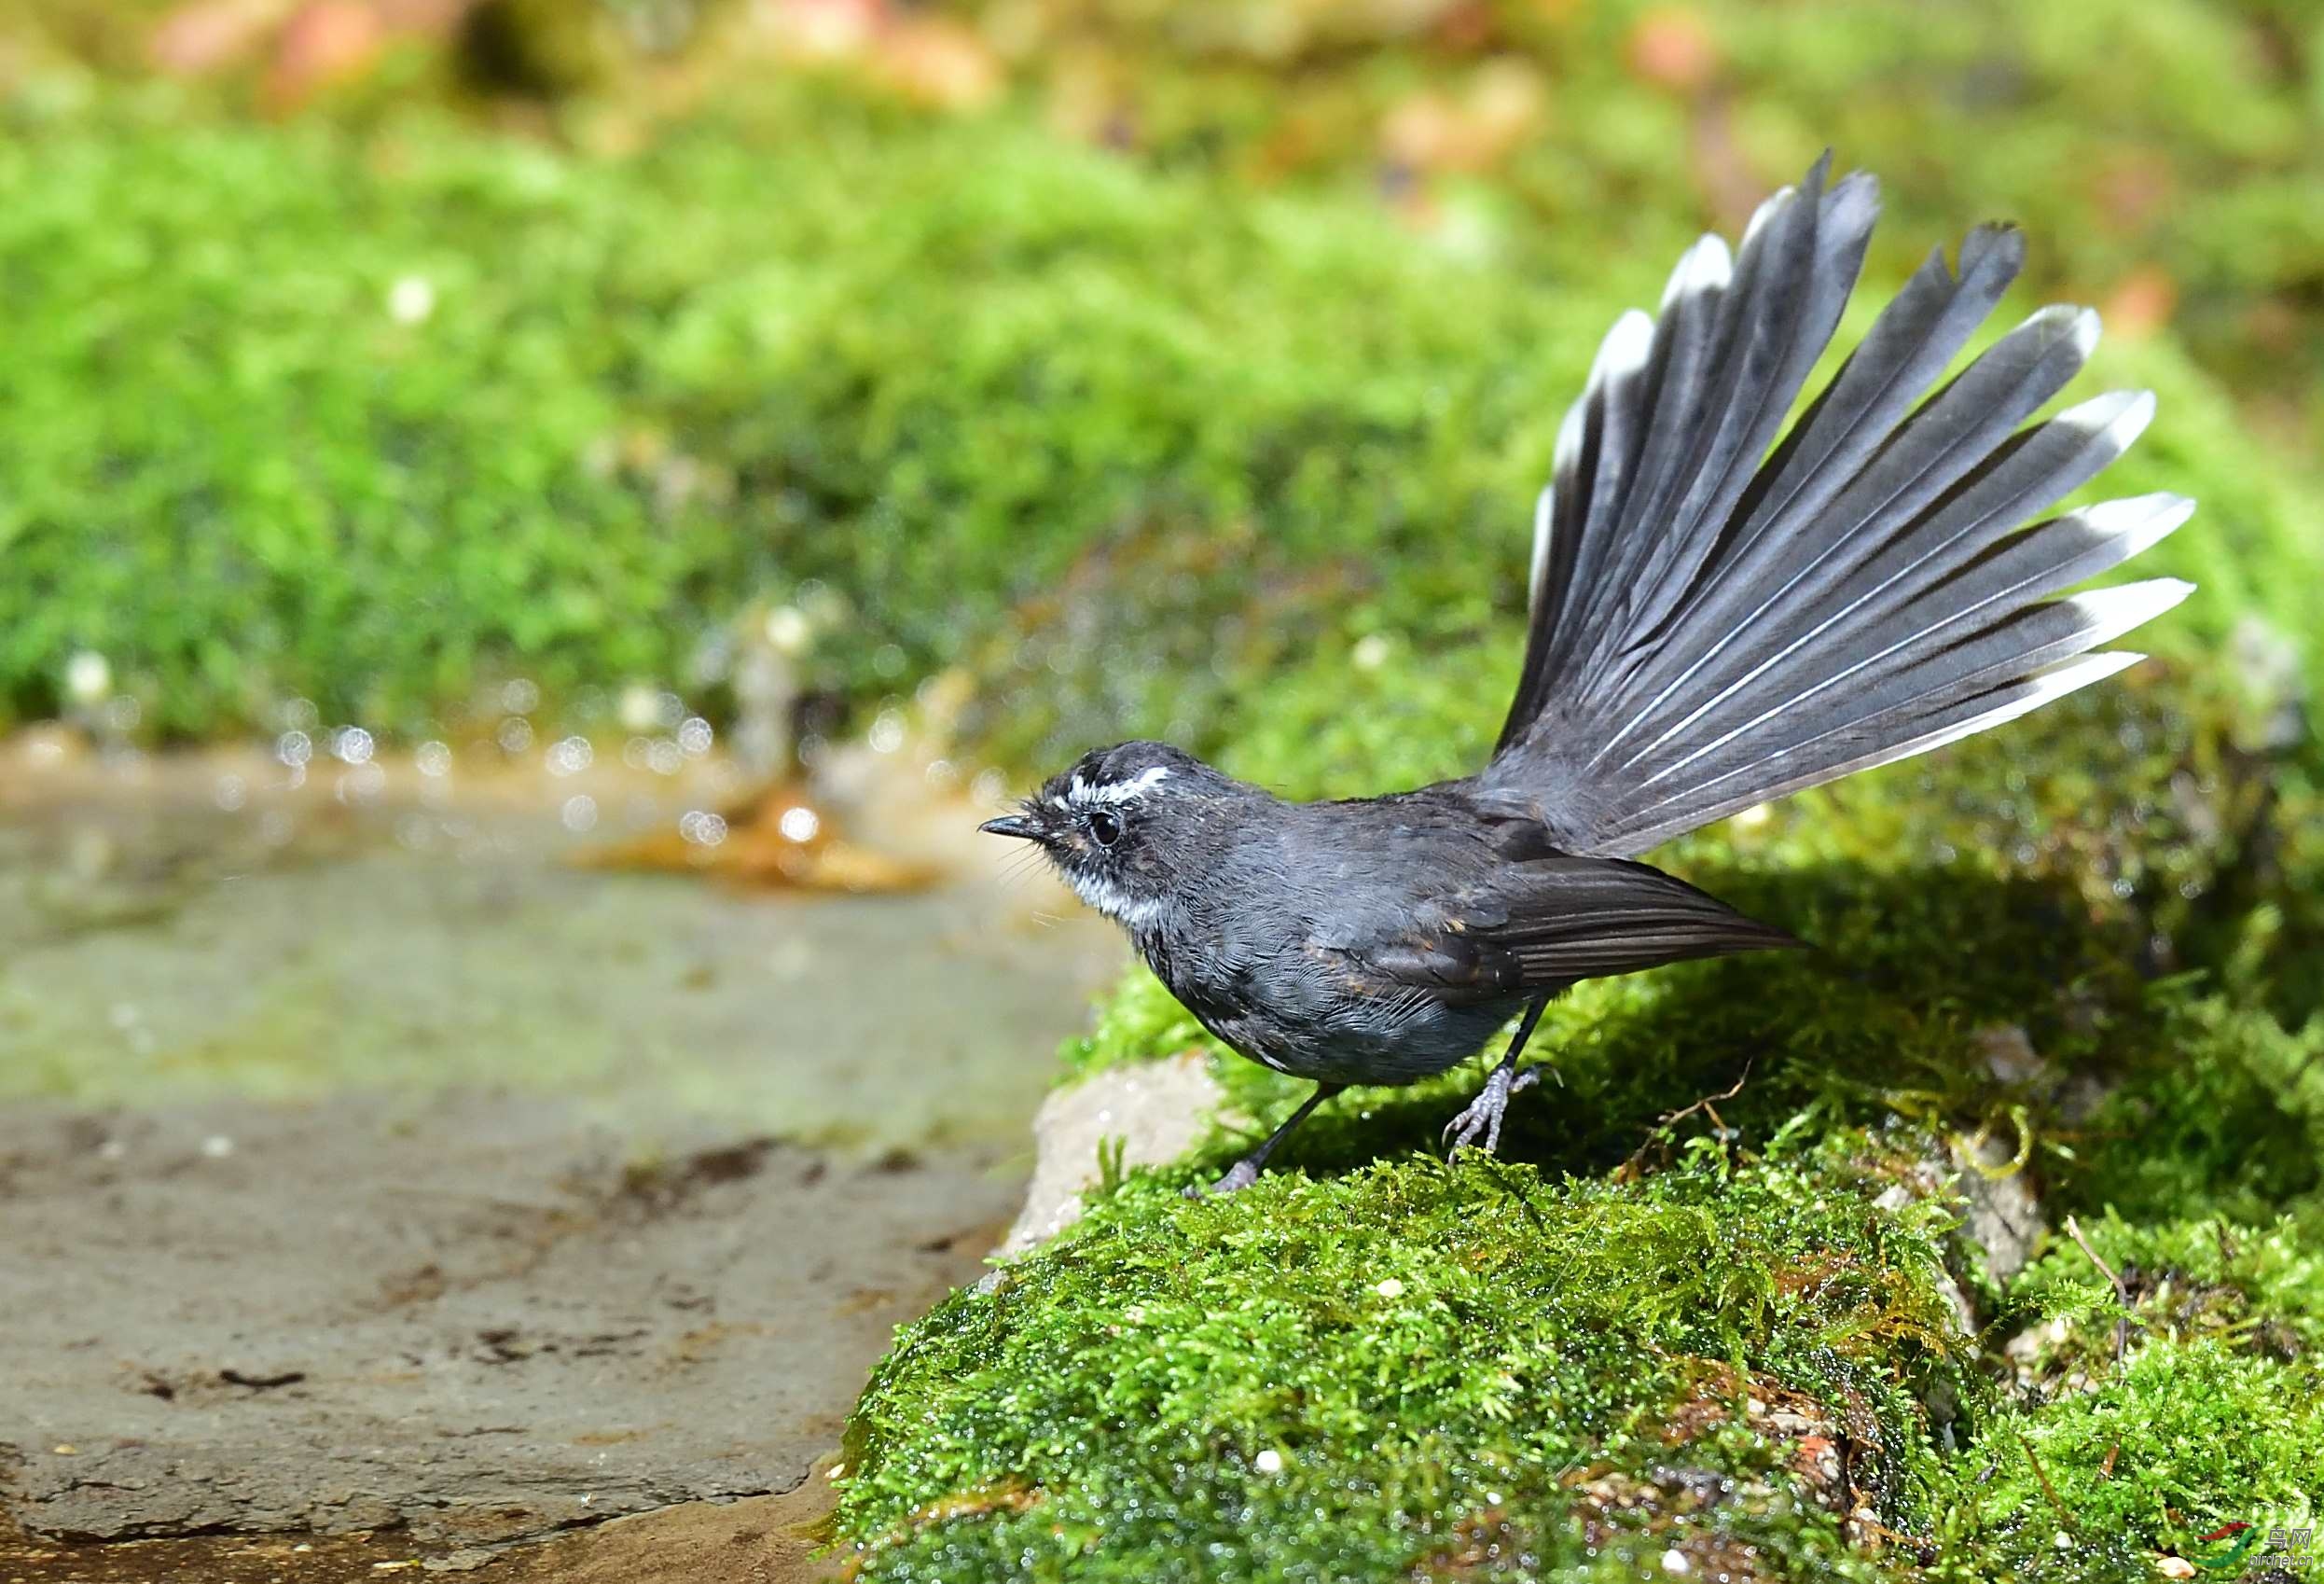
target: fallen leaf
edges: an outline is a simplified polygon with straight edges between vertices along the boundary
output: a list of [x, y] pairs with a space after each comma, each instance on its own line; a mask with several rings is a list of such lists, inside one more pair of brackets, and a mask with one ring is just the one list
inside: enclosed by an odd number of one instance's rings
[[2110, 334], [2136, 339], [2146, 339], [2167, 326], [2178, 304], [2179, 291], [2175, 280], [2159, 265], [2142, 265], [2124, 276], [2106, 299], [2101, 315]]
[[1708, 86], [1719, 71], [1720, 60], [1716, 42], [1705, 19], [1690, 7], [1671, 7], [1653, 9], [1642, 15], [1631, 31], [1626, 52], [1633, 72], [1641, 80], [1675, 92], [1693, 94]]
[[763, 21], [768, 33], [794, 52], [810, 59], [836, 60], [857, 56], [866, 51], [884, 25], [888, 9], [882, 0], [775, 0], [763, 9]]
[[277, 112], [295, 108], [324, 90], [359, 76], [368, 70], [380, 52], [385, 31], [379, 12], [360, 0], [311, 0], [290, 18], [276, 40], [264, 92], [267, 104]]
[[674, 826], [635, 840], [588, 850], [574, 861], [591, 868], [698, 874], [750, 889], [786, 889], [858, 894], [889, 894], [924, 889], [939, 877], [934, 869], [854, 845], [838, 834], [835, 818], [795, 785], [778, 784], [754, 798], [719, 811], [724, 829], [716, 841], [691, 841]]
[[975, 31], [961, 23], [938, 17], [901, 21], [886, 31], [878, 45], [878, 74], [892, 89], [923, 104], [948, 110], [971, 110], [989, 103], [1003, 88], [1003, 73], [997, 57]]
[[1392, 167], [1422, 172], [1479, 172], [1499, 164], [1537, 129], [1543, 117], [1546, 96], [1538, 74], [1521, 62], [1499, 61], [1483, 67], [1466, 93], [1456, 98], [1436, 90], [1415, 95], [1391, 110], [1381, 127], [1382, 152]]
[[194, 77], [227, 69], [255, 58], [288, 9], [289, 0], [192, 0], [164, 15], [148, 37], [148, 52], [156, 67], [166, 73]]

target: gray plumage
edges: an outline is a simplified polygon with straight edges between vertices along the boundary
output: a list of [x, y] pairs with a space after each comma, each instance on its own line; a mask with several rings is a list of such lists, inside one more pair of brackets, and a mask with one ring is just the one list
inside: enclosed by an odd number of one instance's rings
[[[1322, 1086], [1413, 1082], [1465, 1060], [1522, 1009], [1522, 1032], [1457, 1129], [1492, 1147], [1526, 1035], [1543, 1001], [1577, 980], [1796, 942], [1631, 856], [1742, 808], [1971, 735], [2112, 674], [2140, 656], [2089, 652], [2178, 603], [2190, 586], [2167, 578], [2050, 599], [2135, 555], [2184, 521], [2193, 503], [2167, 494], [2112, 501], [2023, 526], [2119, 457], [2152, 416], [2150, 395], [2114, 392], [2026, 426], [2082, 367], [2097, 337], [2090, 310], [2043, 308], [1930, 395], [2022, 264], [2018, 234], [1989, 226], [1970, 234], [1956, 271], [1933, 253], [1787, 434], [1776, 438], [1853, 290], [1877, 206], [1873, 180], [1860, 174], [1826, 187], [1827, 160], [1760, 208], [1736, 254], [1706, 236], [1679, 263], [1654, 319], [1635, 312], [1617, 321], [1558, 437], [1553, 479], [1537, 507], [1527, 653], [1493, 759], [1474, 776], [1383, 799], [1288, 803], [1160, 743], [1129, 743], [1091, 754], [989, 830], [1038, 841], [1084, 898], [1122, 924], [1156, 974], [1204, 1024], [1240, 1053]], [[1220, 1186], [1247, 1183], [1290, 1123]]]

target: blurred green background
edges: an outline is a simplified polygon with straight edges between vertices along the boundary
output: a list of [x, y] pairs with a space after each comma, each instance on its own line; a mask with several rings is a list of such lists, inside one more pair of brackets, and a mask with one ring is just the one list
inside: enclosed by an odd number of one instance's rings
[[[774, 632], [840, 720], [957, 671], [981, 750], [1021, 768], [1132, 732], [1166, 734], [1293, 785], [1360, 786], [1473, 758], [1515, 653], [1526, 519], [1556, 422], [1603, 327], [1706, 226], [1730, 229], [1824, 147], [1881, 175], [1888, 198], [1868, 275], [1884, 285], [1981, 218], [2013, 217], [2032, 241], [2019, 307], [2067, 297], [2106, 311], [2105, 378], [2159, 385], [2163, 418], [2118, 488], [2188, 488], [2207, 510], [2168, 553], [2207, 587], [2176, 631], [2209, 648], [2254, 613], [2296, 634], [2318, 616], [2318, 458], [2324, 423], [2324, 24], [2295, 0], [1640, 5], [1631, 0], [1116, 0], [912, 6], [850, 0], [7, 0], [0, 6], [0, 277], [12, 326], [0, 387], [0, 725], [69, 710], [72, 657], [104, 656], [115, 727], [151, 741], [272, 730], [286, 699], [394, 734], [455, 724], [519, 678], [581, 729], [631, 682], [681, 688], [714, 717], [732, 714], [736, 660]], [[1395, 696], [1367, 722], [1344, 718], [1350, 656], [1370, 638]]]

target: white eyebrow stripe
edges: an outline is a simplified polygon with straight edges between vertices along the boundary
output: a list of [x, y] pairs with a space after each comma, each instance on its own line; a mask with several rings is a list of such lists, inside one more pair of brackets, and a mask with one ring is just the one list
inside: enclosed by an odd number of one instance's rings
[[1110, 784], [1089, 784], [1077, 774], [1073, 778], [1064, 797], [1063, 804], [1085, 807], [1096, 804], [1116, 805], [1136, 800], [1169, 776], [1169, 769], [1164, 766], [1154, 766], [1127, 781]]

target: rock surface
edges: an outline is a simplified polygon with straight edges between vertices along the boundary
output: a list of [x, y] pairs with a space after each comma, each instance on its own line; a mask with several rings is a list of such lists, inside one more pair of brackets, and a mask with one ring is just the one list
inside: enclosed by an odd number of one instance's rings
[[1086, 1192], [1101, 1179], [1100, 1150], [1119, 1139], [1122, 1166], [1158, 1165], [1180, 1159], [1203, 1136], [1224, 1095], [1202, 1054], [1191, 1050], [1168, 1060], [1104, 1068], [1083, 1082], [1053, 1091], [1043, 1103], [1035, 1123], [1037, 1163], [1023, 1206], [995, 1254], [1016, 1255], [1039, 1244], [1080, 1217]]
[[436, 1555], [418, 1555], [401, 1533], [325, 1537], [214, 1535], [103, 1544], [76, 1544], [39, 1540], [14, 1529], [0, 1515], [0, 1579], [39, 1579], [44, 1584], [376, 1584], [380, 1580], [447, 1577], [477, 1584], [815, 1584], [839, 1577], [838, 1558], [823, 1554], [819, 1525], [832, 1506], [831, 1487], [813, 1477], [790, 1494], [718, 1503], [694, 1501], [589, 1527], [543, 1542], [494, 1550], [466, 1548]]
[[1989, 1134], [1974, 1141], [1956, 1141], [1950, 1154], [1957, 1170], [1949, 1186], [1965, 1204], [1961, 1236], [1980, 1254], [1987, 1272], [1997, 1282], [2008, 1282], [2023, 1270], [2048, 1227], [2027, 1171], [2013, 1165], [2014, 1147], [2012, 1140]]
[[[1876, 1200], [1885, 1209], [1940, 1196], [1958, 1206], [1959, 1221], [1953, 1237], [1964, 1256], [1973, 1259], [1995, 1283], [2007, 1283], [2022, 1271], [2048, 1230], [2048, 1222], [2030, 1173], [2017, 1158], [2023, 1141], [2009, 1131], [1989, 1131], [1952, 1139], [1944, 1149], [1917, 1161], [1905, 1178]], [[1998, 1025], [1978, 1032], [1975, 1044], [1988, 1070], [2003, 1083], [2021, 1086], [2047, 1086], [2056, 1078], [2020, 1027]], [[1971, 1334], [1977, 1329], [1974, 1309], [1957, 1285], [1949, 1284], [1956, 1307]]]
[[828, 1448], [892, 1328], [974, 1273], [1017, 1195], [987, 1160], [852, 1165], [795, 1146], [671, 1132], [651, 1155], [542, 1102], [454, 1096], [401, 1105], [346, 1098], [296, 1111], [236, 1105], [107, 1117], [41, 1105], [0, 1114], [0, 1494], [34, 1535], [119, 1538], [202, 1532], [336, 1534], [397, 1528], [435, 1553], [508, 1541], [680, 1502], [792, 1491]]

